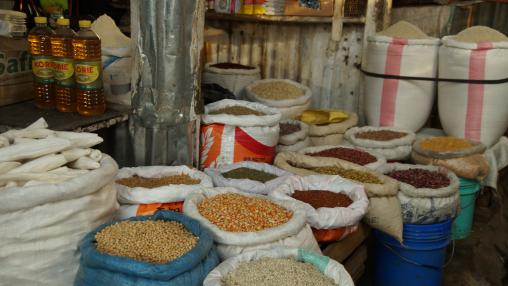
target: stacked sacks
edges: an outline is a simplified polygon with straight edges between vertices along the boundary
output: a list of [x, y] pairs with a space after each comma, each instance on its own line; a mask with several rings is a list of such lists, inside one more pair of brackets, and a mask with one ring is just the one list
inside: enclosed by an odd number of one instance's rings
[[309, 126], [301, 121], [293, 120], [282, 120], [280, 123], [279, 144], [277, 146], [277, 152], [292, 151], [297, 151], [310, 145], [310, 141], [308, 135]]
[[435, 78], [437, 74], [438, 51], [440, 43], [439, 39], [429, 37], [415, 26], [405, 21], [401, 21], [381, 32], [368, 38], [366, 66], [365, 68], [367, 72], [378, 74], [379, 76], [366, 76], [365, 107], [368, 124], [374, 126], [390, 126], [407, 129], [415, 132], [421, 128], [427, 120], [433, 106], [435, 87], [436, 82], [387, 78], [383, 78], [383, 75]]
[[278, 109], [282, 115], [282, 119], [295, 119], [306, 110], [310, 106], [312, 93], [308, 87], [291, 80], [283, 79], [265, 79], [263, 80], [255, 81], [246, 87], [246, 93], [247, 99], [264, 104], [264, 105]]
[[343, 160], [366, 167], [372, 170], [375, 170], [386, 164], [386, 159], [379, 155], [362, 149], [357, 147], [337, 146], [327, 145], [322, 146], [310, 147], [301, 150], [297, 153], [315, 157], [320, 157], [335, 158]]
[[349, 129], [357, 125], [358, 121], [358, 116], [352, 112], [344, 112], [336, 110], [307, 110], [301, 115], [301, 120], [309, 125], [309, 137], [313, 146], [332, 145], [337, 145], [341, 143], [345, 132]]
[[[506, 130], [508, 126], [508, 97], [506, 97], [508, 82], [489, 84], [478, 82], [470, 83], [440, 82], [438, 86], [438, 105], [440, 120], [444, 130], [448, 135], [469, 139], [475, 142], [481, 142], [489, 147], [496, 143]], [[469, 28], [454, 36], [447, 36], [443, 38], [443, 44], [440, 49], [439, 62], [439, 76], [443, 78], [474, 80], [496, 80], [508, 78], [508, 37], [497, 31], [487, 27], [478, 26]]]
[[[161, 211], [152, 216], [137, 217], [107, 225], [102, 225], [84, 237], [80, 245], [82, 256], [78, 273], [75, 280], [74, 286], [100, 286], [123, 285], [153, 286], [158, 285], [178, 286], [183, 285], [200, 286], [209, 272], [219, 263], [217, 253], [209, 233], [196, 221], [178, 213], [167, 211]], [[181, 237], [174, 241], [191, 249], [178, 256], [167, 262], [152, 262], [154, 254], [165, 255], [168, 254], [153, 248], [149, 241], [142, 244], [149, 249], [141, 249], [134, 245], [122, 245], [122, 241], [132, 241], [136, 239], [151, 240], [157, 239], [157, 235], [173, 235], [165, 231], [158, 230], [143, 234], [140, 230], [135, 231], [132, 224], [122, 226], [129, 229], [123, 229], [123, 235], [137, 235], [141, 237], [112, 237], [117, 238], [109, 248], [119, 251], [126, 252], [125, 248], [129, 247], [136, 258], [119, 255], [112, 255], [106, 252], [102, 252], [97, 249], [97, 234], [108, 228], [117, 224], [126, 222], [137, 223], [151, 223], [160, 221], [181, 224], [184, 232], [188, 232], [187, 238], [197, 237], [197, 241], [193, 245]], [[172, 248], [171, 251], [179, 251], [179, 249]], [[146, 262], [149, 257], [151, 262]]]
[[234, 94], [237, 99], [242, 99], [245, 87], [254, 81], [259, 80], [261, 77], [259, 67], [246, 66], [244, 65], [233, 63], [207, 63], [204, 68], [203, 79], [203, 84], [216, 84], [226, 89]]
[[284, 201], [294, 204], [295, 208], [299, 208], [305, 210], [307, 217], [307, 222], [313, 229], [314, 234], [318, 242], [327, 242], [340, 240], [353, 231], [357, 229], [357, 225], [367, 211], [369, 201], [363, 189], [362, 185], [352, 183], [338, 176], [322, 176], [317, 175], [304, 177], [296, 176], [292, 176], [283, 184], [270, 193], [269, 196]]
[[279, 123], [281, 115], [276, 109], [270, 108], [258, 103], [225, 99], [205, 106], [205, 113], [202, 117], [202, 121], [200, 141], [200, 165], [202, 169], [209, 167], [214, 167], [226, 164], [248, 160], [261, 162], [272, 163], [279, 137]]
[[368, 210], [364, 219], [366, 223], [394, 237], [400, 241], [402, 238], [402, 221], [400, 204], [396, 196], [398, 191], [398, 181], [371, 170], [365, 167], [335, 158], [315, 157], [289, 152], [278, 153], [274, 163], [278, 167], [300, 176], [323, 174], [330, 175], [337, 175], [354, 182], [363, 186], [370, 202]]
[[209, 175], [212, 179], [215, 187], [234, 187], [247, 193], [252, 193], [265, 195], [272, 191], [285, 181], [290, 174], [290, 173], [274, 166], [264, 163], [260, 163], [247, 161], [225, 165], [215, 168], [209, 168], [205, 169], [205, 173]]
[[415, 224], [428, 224], [441, 222], [455, 217], [457, 213], [459, 204], [459, 180], [455, 174], [447, 169], [442, 167], [402, 164], [395, 163], [393, 164], [388, 164], [382, 167], [382, 172], [388, 176], [398, 180], [400, 184], [398, 196], [401, 205], [404, 223]]
[[296, 209], [290, 204], [260, 195], [244, 193], [233, 188], [200, 189], [185, 200], [184, 207], [184, 213], [200, 222], [204, 227], [210, 231], [217, 246], [219, 257], [223, 260], [245, 252], [264, 249], [268, 249], [279, 246], [303, 248], [314, 252], [321, 253], [311, 229], [306, 223], [306, 216], [303, 210]]
[[386, 127], [376, 127], [367, 126], [363, 127], [356, 127], [351, 129], [346, 132], [345, 136], [347, 143], [381, 155], [389, 161], [400, 161], [408, 159], [411, 153], [413, 143], [416, 137], [414, 133], [408, 130]]
[[118, 219], [124, 219], [136, 216], [152, 215], [159, 210], [170, 210], [182, 212], [184, 199], [195, 190], [205, 187], [213, 187], [212, 179], [202, 172], [185, 166], [144, 166], [146, 167], [122, 168], [117, 175], [116, 186], [118, 193], [118, 201], [122, 204], [117, 215]]

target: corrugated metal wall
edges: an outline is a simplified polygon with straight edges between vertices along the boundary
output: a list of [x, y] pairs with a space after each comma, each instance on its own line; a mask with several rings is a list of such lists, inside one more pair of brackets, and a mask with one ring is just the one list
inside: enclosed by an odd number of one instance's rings
[[257, 65], [261, 66], [262, 76], [266, 78], [288, 78], [302, 83], [310, 87], [313, 93], [313, 106], [323, 108], [336, 108], [359, 112], [360, 102], [359, 90], [360, 86], [360, 73], [355, 67], [361, 60], [363, 33], [363, 25], [344, 24], [343, 36], [339, 47], [330, 41], [331, 33], [331, 24], [269, 23], [224, 22], [212, 22], [206, 24], [215, 28], [223, 29], [228, 32], [226, 36], [217, 38], [206, 43], [206, 62], [237, 62], [242, 64]]

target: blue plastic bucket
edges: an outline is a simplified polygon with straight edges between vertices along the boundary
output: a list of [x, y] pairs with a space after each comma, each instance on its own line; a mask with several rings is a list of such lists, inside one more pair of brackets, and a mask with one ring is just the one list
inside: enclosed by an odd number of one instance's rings
[[453, 224], [452, 231], [452, 236], [454, 240], [458, 240], [467, 238], [471, 232], [473, 221], [476, 200], [477, 194], [480, 190], [481, 186], [477, 180], [473, 180], [459, 177], [460, 184], [459, 188], [460, 196], [460, 201], [461, 209], [459, 214], [456, 218]]
[[420, 225], [412, 224], [404, 224], [403, 235], [404, 240], [402, 244], [390, 236], [375, 229], [374, 234], [376, 242], [375, 253], [375, 285], [384, 286], [428, 286], [441, 285], [443, 276], [443, 268], [446, 256], [446, 249], [451, 240], [451, 231], [452, 221], [450, 219], [443, 222], [432, 224], [424, 224]]

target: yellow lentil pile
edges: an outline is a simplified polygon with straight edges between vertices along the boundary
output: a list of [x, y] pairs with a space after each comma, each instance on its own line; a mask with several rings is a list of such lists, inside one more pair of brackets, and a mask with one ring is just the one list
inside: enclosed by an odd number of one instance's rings
[[483, 42], [497, 42], [508, 41], [508, 37], [507, 37], [502, 33], [496, 30], [489, 27], [483, 26], [473, 26], [462, 31], [455, 36], [455, 40], [462, 42], [474, 43]]
[[223, 278], [222, 285], [225, 286], [301, 286], [332, 286], [336, 285], [332, 279], [324, 275], [314, 266], [308, 263], [300, 262], [293, 259], [285, 258], [263, 258], [258, 260], [242, 263], [233, 271], [229, 273]]
[[472, 144], [468, 141], [464, 139], [453, 137], [433, 137], [431, 138], [425, 139], [421, 141], [420, 146], [421, 148], [436, 152], [441, 152], [460, 151], [472, 147]]
[[257, 111], [256, 110], [241, 106], [229, 106], [224, 108], [209, 112], [208, 114], [213, 115], [221, 114], [236, 115], [253, 115], [260, 116], [265, 115], [264, 113]]
[[140, 176], [134, 175], [134, 176], [117, 180], [116, 183], [127, 186], [132, 188], [137, 187], [151, 188], [155, 188], [163, 186], [179, 184], [190, 185], [200, 184], [200, 179], [195, 179], [186, 174], [167, 176], [156, 178], [148, 178]]
[[161, 220], [153, 221], [145, 220], [147, 221], [123, 221], [106, 227], [95, 235], [96, 247], [99, 252], [106, 253], [110, 255], [126, 257], [141, 261], [152, 263], [163, 264], [172, 261], [190, 251], [196, 245], [198, 238], [188, 231], [185, 228], [181, 223], [173, 221], [165, 221]]
[[327, 166], [323, 167], [317, 167], [310, 170], [323, 174], [332, 175], [337, 175], [347, 179], [354, 180], [362, 183], [377, 184], [382, 184], [381, 180], [375, 176], [369, 173], [355, 170], [351, 169], [347, 169], [334, 166]]
[[416, 26], [408, 22], [404, 21], [400, 21], [395, 24], [380, 32], [376, 35], [391, 37], [395, 37], [409, 39], [429, 39], [430, 37], [422, 31]]
[[289, 221], [293, 215], [292, 212], [278, 205], [267, 199], [255, 197], [250, 197], [234, 193], [227, 193], [214, 196], [206, 199], [198, 204], [198, 209], [201, 215], [221, 229], [226, 231], [235, 232], [247, 232], [260, 231], [269, 228], [276, 227]]
[[288, 83], [281, 81], [279, 82], [267, 82], [258, 84], [252, 88], [252, 92], [258, 96], [262, 98], [276, 100], [294, 99], [302, 96], [305, 94], [303, 89]]

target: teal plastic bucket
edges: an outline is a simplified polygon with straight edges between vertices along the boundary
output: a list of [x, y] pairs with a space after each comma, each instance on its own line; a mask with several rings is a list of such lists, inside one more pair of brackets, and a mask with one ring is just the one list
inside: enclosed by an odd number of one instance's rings
[[467, 238], [471, 232], [474, 214], [475, 205], [477, 194], [480, 190], [480, 185], [479, 181], [459, 177], [460, 185], [459, 189], [460, 195], [460, 201], [461, 209], [460, 213], [456, 218], [453, 224], [452, 231], [452, 237], [454, 240], [458, 240]]

